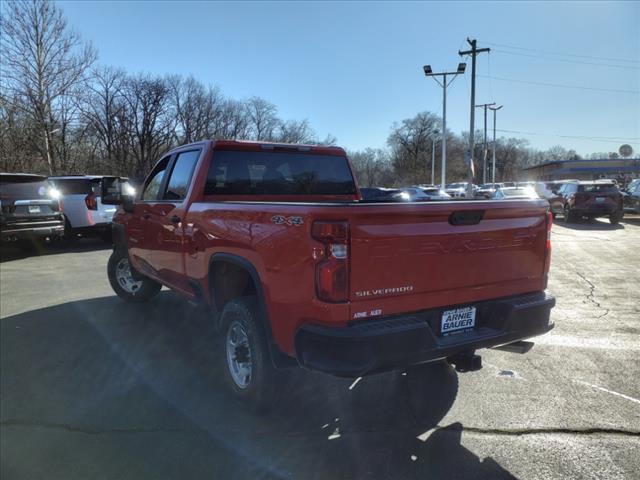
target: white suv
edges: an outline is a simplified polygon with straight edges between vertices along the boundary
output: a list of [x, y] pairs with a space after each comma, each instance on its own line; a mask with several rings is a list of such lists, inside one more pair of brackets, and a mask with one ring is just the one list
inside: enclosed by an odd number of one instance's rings
[[116, 211], [116, 207], [112, 205], [103, 205], [100, 196], [101, 192], [102, 176], [77, 175], [75, 176], [61, 176], [49, 177], [49, 181], [53, 184], [60, 193], [60, 202], [62, 210], [66, 218], [65, 233], [66, 240], [74, 240], [79, 236], [98, 235], [106, 241], [111, 243], [111, 224], [113, 215]]

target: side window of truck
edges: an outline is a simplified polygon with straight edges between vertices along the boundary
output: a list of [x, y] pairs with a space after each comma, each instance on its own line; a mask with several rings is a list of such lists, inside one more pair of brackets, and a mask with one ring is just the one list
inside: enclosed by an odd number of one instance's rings
[[163, 196], [164, 200], [182, 200], [186, 195], [191, 178], [194, 169], [200, 154], [200, 150], [185, 151], [178, 154], [171, 172], [166, 190]]
[[149, 177], [145, 185], [143, 192], [140, 200], [147, 201], [157, 200], [158, 196], [170, 158], [169, 155], [159, 162]]

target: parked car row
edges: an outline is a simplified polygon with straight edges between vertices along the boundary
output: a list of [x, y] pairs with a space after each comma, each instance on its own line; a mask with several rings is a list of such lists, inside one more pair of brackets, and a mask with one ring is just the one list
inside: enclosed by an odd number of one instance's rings
[[[81, 236], [98, 236], [111, 243], [111, 223], [117, 207], [101, 203], [101, 194], [104, 176], [90, 175], [57, 176], [47, 177], [39, 175], [1, 173], [0, 178], [0, 229], [2, 242], [30, 242], [42, 240], [72, 242]], [[506, 200], [540, 198], [548, 199], [553, 216], [562, 215], [565, 222], [572, 222], [584, 218], [608, 217], [612, 224], [618, 223], [625, 213], [640, 213], [640, 179], [633, 180], [624, 191], [619, 190], [614, 180], [579, 181], [571, 179], [557, 181], [535, 182], [507, 182], [473, 185], [474, 199]], [[372, 187], [360, 189], [362, 201], [368, 203], [437, 201], [466, 198], [468, 182], [455, 182], [444, 186], [427, 184], [396, 188]], [[127, 184], [132, 194], [132, 185]]]
[[71, 242], [82, 236], [98, 236], [111, 243], [111, 222], [117, 207], [110, 205], [104, 205], [101, 200], [103, 176], [83, 175], [46, 177], [41, 175], [27, 174], [1, 173], [0, 178], [0, 233], [2, 242], [17, 242], [25, 244], [46, 240], [53, 242]]

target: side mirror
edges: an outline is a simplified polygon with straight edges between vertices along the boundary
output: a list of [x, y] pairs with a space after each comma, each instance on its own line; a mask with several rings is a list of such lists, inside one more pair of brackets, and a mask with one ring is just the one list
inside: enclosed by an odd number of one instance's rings
[[127, 180], [119, 177], [103, 177], [101, 187], [101, 200], [102, 204], [111, 205], [122, 205], [125, 212], [132, 213], [134, 208], [135, 189], [129, 184]]
[[117, 205], [122, 204], [121, 179], [118, 177], [103, 177], [101, 184], [101, 200], [102, 204], [113, 205]]

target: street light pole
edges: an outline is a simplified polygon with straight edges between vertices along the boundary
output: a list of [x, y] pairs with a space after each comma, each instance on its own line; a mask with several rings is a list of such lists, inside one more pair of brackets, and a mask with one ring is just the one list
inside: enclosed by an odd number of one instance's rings
[[492, 183], [496, 184], [495, 183], [496, 179], [495, 178], [496, 154], [496, 119], [497, 111], [503, 107], [503, 105], [501, 105], [497, 107], [489, 107], [493, 112], [493, 137], [492, 160]]
[[[442, 130], [442, 154], [441, 177], [441, 188], [445, 188], [446, 183], [446, 92], [447, 88], [455, 79], [459, 74], [463, 74], [466, 67], [466, 63], [459, 63], [457, 71], [453, 72], [448, 72], [434, 73], [430, 65], [425, 65], [423, 69], [425, 76], [431, 76], [443, 89], [443, 107]], [[440, 82], [436, 77], [442, 76], [444, 81]], [[451, 80], [447, 81], [447, 76], [452, 74]]]
[[431, 167], [431, 185], [435, 185], [434, 181], [435, 177], [435, 144], [436, 140], [435, 135], [437, 135], [437, 132], [434, 132], [434, 136], [431, 138], [432, 142], [432, 146]]
[[488, 152], [487, 141], [487, 107], [494, 106], [496, 103], [489, 103], [485, 104], [475, 105], [476, 108], [484, 108], [484, 127], [483, 134], [484, 132], [483, 155], [483, 174], [482, 176], [483, 180], [483, 184], [488, 183], [486, 182], [487, 164], [486, 166]]

